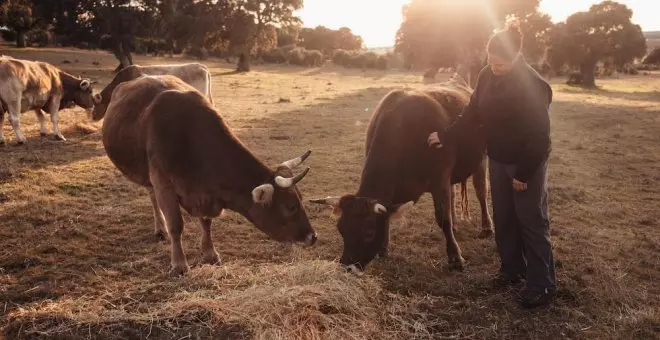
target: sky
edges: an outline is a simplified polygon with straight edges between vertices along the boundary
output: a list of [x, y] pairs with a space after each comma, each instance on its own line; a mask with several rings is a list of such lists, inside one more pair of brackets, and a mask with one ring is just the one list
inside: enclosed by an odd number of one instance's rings
[[[403, 4], [408, 3], [410, 0], [305, 0], [303, 9], [297, 12], [306, 27], [314, 27], [321, 25], [334, 29], [344, 26], [349, 27], [356, 34], [361, 35], [367, 47], [386, 47], [394, 45], [394, 38], [402, 19], [401, 9]], [[617, 0], [625, 4], [633, 10], [633, 22], [642, 26], [642, 30], [649, 31], [660, 30], [660, 20], [657, 19], [660, 12], [660, 0]], [[541, 0], [540, 10], [551, 15], [555, 22], [564, 21], [570, 14], [580, 11], [588, 10], [591, 5], [600, 2], [599, 0]], [[379, 10], [378, 15], [374, 9]]]

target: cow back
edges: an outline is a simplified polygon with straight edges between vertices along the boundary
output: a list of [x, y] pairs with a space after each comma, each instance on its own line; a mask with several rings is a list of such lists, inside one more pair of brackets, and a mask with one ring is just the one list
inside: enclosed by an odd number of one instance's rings
[[367, 129], [366, 154], [358, 196], [372, 197], [386, 204], [404, 202], [408, 200], [416, 200], [427, 189], [432, 170], [441, 159], [437, 159], [437, 153], [426, 145], [426, 136], [447, 126], [451, 120], [445, 109], [424, 92], [395, 90], [389, 93], [379, 103]]
[[171, 76], [143, 76], [131, 81], [124, 82], [116, 86], [109, 102], [103, 125], [102, 141], [108, 156], [116, 167], [128, 178], [135, 183], [150, 187], [146, 145], [148, 137], [145, 124], [149, 112], [147, 109], [157, 95], [165, 91], [174, 89], [183, 91], [194, 90], [178, 78]]

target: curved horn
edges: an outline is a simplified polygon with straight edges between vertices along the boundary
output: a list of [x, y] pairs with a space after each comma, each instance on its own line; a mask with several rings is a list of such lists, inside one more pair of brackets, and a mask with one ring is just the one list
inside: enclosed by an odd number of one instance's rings
[[286, 162], [281, 163], [281, 166], [284, 166], [290, 168], [288, 169], [292, 169], [298, 166], [308, 158], [311, 153], [311, 150], [309, 150], [302, 155], [293, 159], [285, 161]]
[[376, 214], [380, 214], [387, 213], [387, 211], [386, 207], [379, 203], [378, 203], [374, 205], [374, 211]]
[[276, 176], [275, 178], [275, 182], [279, 187], [283, 188], [287, 188], [291, 187], [299, 182], [306, 176], [310, 169], [309, 166], [306, 170], [299, 174], [295, 176], [290, 178], [286, 178], [281, 176]]
[[340, 199], [341, 198], [337, 196], [333, 197], [327, 196], [329, 197], [318, 199], [310, 199], [309, 202], [319, 204], [323, 204], [333, 206], [337, 206], [339, 203]]

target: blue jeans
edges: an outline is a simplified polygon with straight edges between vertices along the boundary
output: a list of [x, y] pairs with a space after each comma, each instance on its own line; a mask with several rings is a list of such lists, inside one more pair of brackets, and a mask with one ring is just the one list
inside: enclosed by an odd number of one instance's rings
[[547, 160], [543, 162], [531, 179], [527, 183], [527, 190], [522, 192], [515, 191], [512, 186], [513, 179], [516, 169], [516, 165], [502, 164], [490, 159], [489, 164], [489, 171], [490, 179], [496, 242], [501, 261], [501, 271], [507, 275], [526, 275], [527, 289], [534, 292], [549, 291], [554, 291], [556, 287], [555, 267], [549, 230], [547, 179]]

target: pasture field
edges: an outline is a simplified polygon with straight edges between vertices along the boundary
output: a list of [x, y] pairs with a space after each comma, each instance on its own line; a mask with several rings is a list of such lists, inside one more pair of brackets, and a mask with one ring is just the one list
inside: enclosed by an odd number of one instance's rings
[[[477, 240], [480, 211], [470, 184], [471, 221], [460, 221], [457, 238], [468, 264], [462, 273], [447, 270], [444, 238], [434, 219], [430, 196], [425, 194], [408, 218], [392, 226], [390, 258], [376, 260], [361, 277], [342, 272], [334, 261], [341, 255], [342, 243], [329, 209], [309, 203], [304, 204], [320, 239], [314, 247], [304, 249], [271, 241], [243, 218], [232, 212], [214, 220], [213, 241], [224, 263], [219, 266], [200, 266], [200, 228], [196, 220], [185, 216], [184, 246], [193, 270], [181, 278], [169, 279], [169, 245], [152, 236], [152, 210], [146, 191], [125, 179], [107, 158], [100, 140], [100, 122], [89, 123], [82, 108], [63, 111], [60, 123], [66, 143], [40, 137], [37, 119], [31, 111], [22, 116], [23, 131], [28, 139], [27, 146], [15, 146], [15, 135], [8, 122], [3, 126], [8, 145], [0, 147], [0, 326], [5, 339], [446, 339], [660, 339], [660, 77], [658, 73], [623, 78], [599, 80], [600, 90], [586, 90], [564, 86], [563, 79], [552, 80], [555, 96], [551, 112], [553, 147], [549, 170], [551, 227], [560, 288], [555, 306], [526, 312], [514, 302], [515, 289], [496, 289], [489, 283], [499, 264], [493, 239]], [[213, 75], [214, 103], [242, 141], [271, 166], [309, 150], [314, 151], [306, 163], [313, 169], [299, 185], [305, 199], [352, 193], [357, 189], [362, 164], [365, 132], [371, 111], [390, 89], [421, 86], [421, 73], [349, 70], [327, 66], [316, 70], [285, 66], [254, 65], [253, 73], [231, 74], [234, 66], [220, 61], [207, 61]], [[20, 58], [45, 60], [73, 73], [99, 79], [101, 87], [111, 79], [116, 62], [110, 54], [87, 51], [3, 48], [1, 53]], [[135, 57], [137, 64], [179, 62], [183, 59]]]

